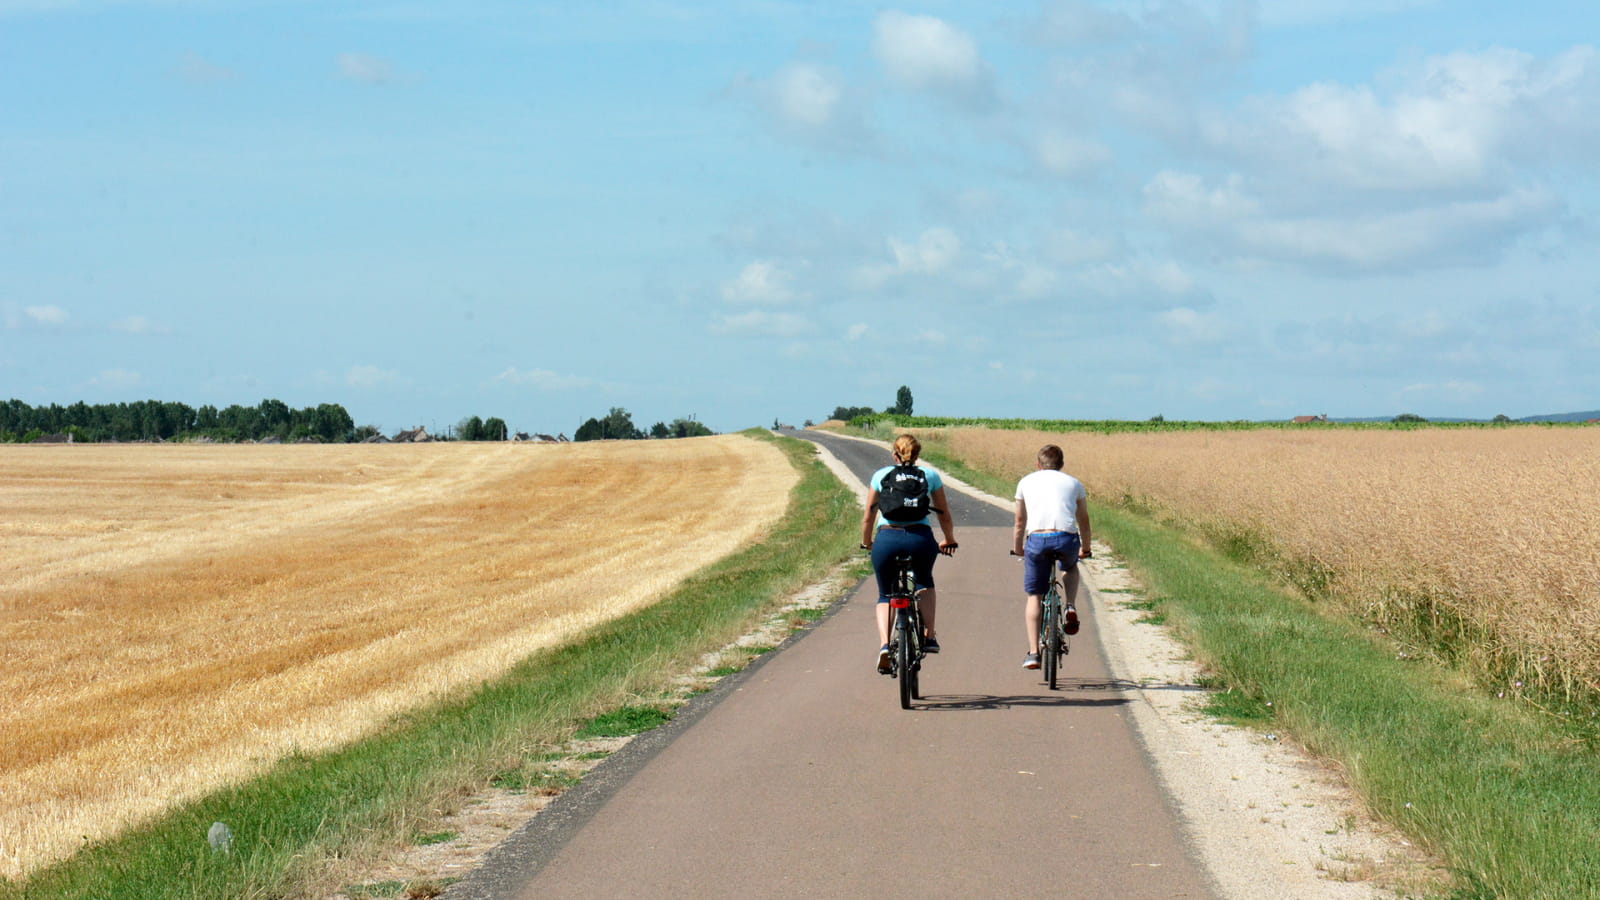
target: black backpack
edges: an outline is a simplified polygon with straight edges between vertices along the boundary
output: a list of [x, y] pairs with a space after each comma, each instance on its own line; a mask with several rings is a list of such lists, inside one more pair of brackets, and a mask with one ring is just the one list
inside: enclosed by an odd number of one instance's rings
[[884, 474], [878, 494], [878, 509], [883, 518], [892, 523], [918, 522], [926, 518], [931, 509], [931, 493], [926, 475], [920, 467], [913, 465], [899, 465]]

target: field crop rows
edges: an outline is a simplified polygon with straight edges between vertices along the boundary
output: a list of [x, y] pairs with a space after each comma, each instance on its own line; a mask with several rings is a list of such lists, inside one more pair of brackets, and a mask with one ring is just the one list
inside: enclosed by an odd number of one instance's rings
[[1128, 503], [1205, 532], [1277, 569], [1317, 598], [1328, 600], [1449, 657], [1509, 693], [1528, 689], [1594, 697], [1600, 687], [1600, 428], [1507, 428], [1381, 430], [1345, 428], [1187, 431], [1109, 434], [956, 428], [941, 432], [954, 454], [984, 469], [1022, 474], [1032, 469], [1034, 454], [1045, 442], [1064, 447], [1067, 470], [1084, 481], [1094, 502]]
[[703, 565], [758, 540], [783, 512], [796, 474], [781, 452], [765, 443], [734, 436], [691, 440], [561, 445], [475, 444], [299, 446], [108, 445], [4, 448], [0, 456], [0, 621], [0, 788], [0, 874], [14, 878], [175, 803], [256, 773], [286, 754], [342, 745], [400, 713], [495, 676], [529, 654], [650, 602]]

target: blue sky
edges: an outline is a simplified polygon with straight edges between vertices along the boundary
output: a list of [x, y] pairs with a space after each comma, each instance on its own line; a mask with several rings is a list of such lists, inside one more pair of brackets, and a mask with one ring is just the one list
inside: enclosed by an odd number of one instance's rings
[[0, 0], [0, 395], [36, 404], [160, 399], [207, 405], [335, 402], [384, 431], [499, 415], [516, 430], [562, 432], [620, 405], [642, 425], [691, 415], [717, 430], [823, 418], [837, 405], [888, 406], [905, 383], [920, 414], [1066, 418], [1279, 419], [1299, 414], [1510, 416], [1600, 408], [1600, 16], [1590, 2], [1313, 0], [881, 4], [640, 0], [607, 3]]

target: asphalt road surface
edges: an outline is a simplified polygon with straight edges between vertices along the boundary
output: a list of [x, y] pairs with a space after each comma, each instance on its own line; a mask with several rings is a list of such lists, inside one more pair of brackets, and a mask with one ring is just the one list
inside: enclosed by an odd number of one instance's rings
[[[947, 488], [961, 549], [936, 565], [941, 653], [925, 662], [916, 709], [900, 710], [896, 682], [876, 672], [875, 589], [869, 580], [822, 622], [694, 705], [666, 728], [611, 758], [496, 851], [477, 872], [445, 893], [447, 898], [684, 897], [921, 897], [1208, 898], [1217, 896], [1135, 736], [1127, 709], [1132, 686], [1114, 681], [1099, 649], [1093, 596], [1078, 599], [1085, 626], [1072, 642], [1057, 692], [1048, 690], [1037, 671], [1025, 670], [1020, 563], [1010, 557], [1010, 513]], [[795, 435], [824, 445], [862, 479], [890, 460], [884, 448], [812, 431]]]

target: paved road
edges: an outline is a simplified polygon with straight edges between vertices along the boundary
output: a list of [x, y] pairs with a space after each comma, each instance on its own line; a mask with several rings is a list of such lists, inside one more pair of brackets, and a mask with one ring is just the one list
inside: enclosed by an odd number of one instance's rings
[[[1061, 690], [1049, 692], [1035, 671], [1022, 670], [1020, 565], [1009, 558], [1010, 514], [949, 489], [961, 550], [938, 564], [940, 653], [923, 667], [923, 701], [912, 711], [899, 710], [895, 682], [875, 672], [874, 590], [866, 584], [814, 629], [752, 668], [655, 736], [614, 757], [495, 853], [480, 871], [447, 893], [446, 898], [657, 897], [982, 897], [1032, 894], [1073, 898], [1212, 898], [1216, 892], [1194, 858], [1128, 721], [1126, 686], [1113, 681], [1098, 649], [1092, 598], [1079, 599], [1086, 620], [1066, 662]], [[828, 447], [861, 478], [889, 460], [886, 450], [830, 435], [797, 433]]]

